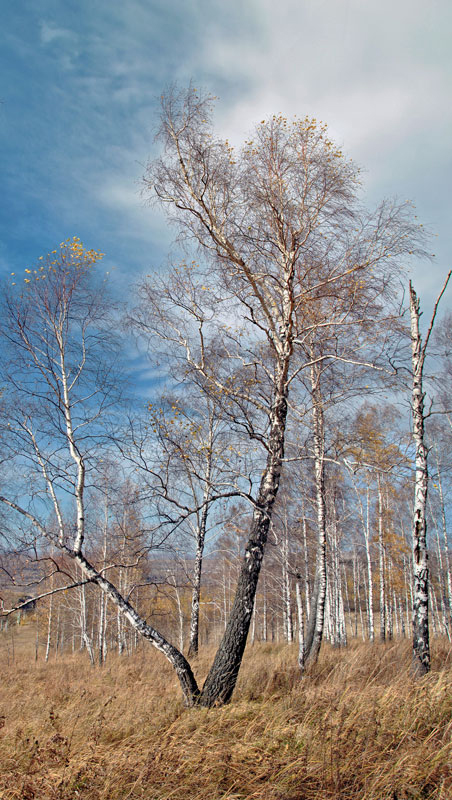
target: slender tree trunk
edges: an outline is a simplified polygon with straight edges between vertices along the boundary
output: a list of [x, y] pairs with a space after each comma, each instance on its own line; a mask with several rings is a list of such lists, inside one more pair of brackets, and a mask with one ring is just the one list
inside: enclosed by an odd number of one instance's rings
[[429, 580], [428, 555], [426, 541], [426, 513], [428, 486], [428, 451], [425, 444], [424, 427], [424, 411], [423, 370], [428, 342], [434, 325], [437, 308], [450, 279], [450, 270], [436, 301], [428, 330], [423, 345], [419, 325], [420, 313], [420, 302], [410, 281], [409, 283], [412, 356], [412, 414], [413, 436], [415, 447], [415, 482], [413, 524], [413, 570], [414, 584], [413, 593], [414, 597], [413, 608], [413, 666], [415, 673], [422, 675], [430, 671], [430, 654], [428, 616]]
[[[100, 593], [99, 610], [98, 637], [98, 662], [101, 667], [106, 662], [106, 624], [107, 602], [107, 596], [102, 592]], [[105, 574], [105, 570], [107, 565], [107, 547], [108, 533], [109, 511], [109, 504], [108, 493], [106, 490], [105, 497], [104, 515], [103, 536], [103, 542], [102, 561], [103, 567], [102, 574]]]
[[429, 499], [430, 514], [435, 532], [435, 538], [437, 555], [438, 569], [438, 579], [441, 603], [441, 608], [442, 624], [444, 629], [444, 633], [449, 637], [449, 624], [448, 599], [444, 582], [443, 560], [438, 528]]
[[193, 575], [193, 583], [190, 628], [190, 636], [188, 652], [189, 657], [198, 653], [199, 643], [199, 624], [200, 602], [202, 570], [202, 566], [209, 507], [209, 500], [211, 493], [211, 481], [212, 459], [213, 437], [212, 420], [211, 420], [207, 450], [207, 457], [206, 468], [204, 478], [203, 506], [196, 532], [196, 550], [195, 563]]
[[388, 582], [386, 594], [386, 608], [387, 630], [388, 638], [391, 642], [393, 638], [393, 623], [394, 611], [392, 603], [393, 592], [392, 591], [392, 574], [390, 560], [385, 557], [385, 571], [388, 577]]
[[[125, 629], [123, 616], [118, 605], [117, 610], [117, 638], [118, 654], [121, 656], [126, 648]], [[126, 580], [125, 574], [127, 570], [120, 567], [118, 571], [118, 586], [120, 594], [125, 594]], [[121, 549], [121, 559], [123, 563], [125, 560], [125, 550], [126, 538], [125, 534], [126, 528], [126, 522], [125, 513], [124, 511], [123, 520], [123, 535]]]
[[189, 657], [197, 654], [199, 647], [199, 623], [200, 601], [201, 584], [204, 543], [204, 537], [198, 529], [195, 563], [193, 573], [193, 582], [191, 607], [190, 628], [190, 636], [188, 652]]
[[92, 643], [87, 628], [86, 598], [85, 587], [84, 585], [80, 587], [80, 607], [81, 629], [81, 650], [86, 647], [91, 664], [94, 665], [95, 661], [94, 653]]
[[[361, 624], [362, 640], [365, 641], [366, 635], [363, 616], [362, 607], [360, 601], [360, 618]], [[365, 570], [363, 574], [363, 579], [365, 598], [365, 603], [367, 603], [369, 596], [366, 579], [366, 575]], [[358, 591], [360, 594], [360, 583], [358, 583]], [[358, 567], [359, 569], [359, 564]]]
[[298, 665], [302, 673], [304, 672], [305, 662], [304, 654], [305, 650], [304, 643], [304, 622], [302, 598], [300, 584], [301, 576], [297, 573], [296, 580], [296, 602], [297, 608], [298, 630]]
[[309, 567], [309, 561], [307, 541], [307, 523], [306, 518], [303, 506], [303, 539], [304, 561], [304, 570], [305, 592], [305, 598], [306, 612], [308, 619], [310, 615], [310, 590]]
[[429, 589], [428, 587], [430, 604], [432, 624], [433, 624], [433, 631], [434, 635], [438, 635], [441, 629], [440, 619], [439, 617], [438, 606], [435, 591], [430, 581], [429, 584]]
[[61, 635], [60, 622], [60, 605], [58, 605], [58, 608], [56, 624], [56, 629], [55, 652], [55, 658], [56, 660], [60, 647], [60, 639]]
[[[39, 617], [38, 606], [36, 606], [35, 619], [36, 626], [35, 645], [35, 662], [39, 661], [38, 660], [39, 652]], [[2, 629], [3, 631], [3, 627], [2, 625]]]
[[397, 638], [400, 634], [400, 625], [399, 610], [399, 606], [396, 594], [395, 588], [394, 587], [392, 595], [393, 608], [395, 627], [395, 631]]
[[412, 582], [410, 579], [409, 571], [406, 564], [406, 560], [404, 555], [404, 571], [405, 593], [405, 605], [406, 621], [407, 627], [409, 627], [410, 621], [410, 608], [413, 608], [412, 596], [411, 597], [411, 604], [409, 600], [409, 594], [412, 595]]
[[366, 499], [366, 510], [364, 514], [363, 505], [359, 491], [353, 476], [352, 476], [355, 492], [357, 497], [363, 533], [365, 545], [367, 571], [366, 594], [366, 601], [368, 628], [368, 634], [370, 642], [373, 642], [375, 637], [373, 606], [373, 573], [371, 551], [370, 509], [370, 478], [367, 474]]
[[[53, 616], [53, 595], [50, 595], [49, 600], [48, 623], [47, 630], [47, 634], [45, 656], [45, 661], [48, 662], [49, 658], [51, 643], [51, 636]], [[53, 587], [53, 575], [52, 577], [52, 589]]]
[[228, 614], [227, 590], [226, 577], [226, 562], [223, 558], [223, 624], [224, 632], [226, 629]]
[[381, 478], [379, 473], [377, 476], [378, 500], [378, 536], [379, 558], [379, 571], [380, 593], [380, 639], [383, 643], [386, 638], [386, 608], [385, 585], [385, 557], [383, 537], [383, 508], [382, 499]]
[[287, 519], [285, 519], [283, 528], [281, 553], [282, 557], [282, 570], [283, 592], [283, 611], [285, 638], [288, 643], [293, 642], [293, 625], [291, 603], [290, 578], [289, 555], [289, 548], [288, 525]]
[[183, 652], [184, 642], [184, 619], [179, 587], [177, 584], [176, 577], [174, 574], [172, 577], [175, 590], [176, 601], [178, 621], [179, 635], [179, 648], [181, 652]]
[[448, 539], [448, 534], [445, 510], [441, 472], [439, 462], [438, 453], [436, 453], [437, 467], [437, 478], [440, 503], [441, 517], [445, 551], [444, 556], [447, 591], [447, 626], [449, 639], [452, 629], [452, 578], [450, 557]]
[[404, 610], [402, 598], [400, 598], [399, 601], [399, 610], [401, 625], [401, 634], [403, 638], [406, 638], [406, 628], [405, 623]]
[[313, 401], [314, 459], [315, 481], [317, 516], [317, 534], [318, 538], [317, 549], [315, 586], [311, 606], [311, 612], [306, 639], [306, 664], [312, 664], [317, 661], [323, 636], [327, 582], [326, 555], [326, 512], [325, 489], [324, 450], [324, 425], [322, 401], [319, 384], [319, 377], [312, 366], [311, 373], [311, 378]]
[[251, 644], [253, 644], [253, 646], [255, 641], [256, 627], [256, 605], [255, 603], [253, 610], [252, 620], [251, 627]]
[[267, 640], [267, 592], [266, 590], [267, 586], [266, 575], [264, 572], [263, 581], [263, 610], [262, 633], [262, 638], [265, 643]]
[[[340, 596], [340, 607], [342, 635], [342, 642], [345, 647], [347, 644], [347, 633], [346, 620], [343, 596], [342, 588], [341, 587]], [[351, 610], [348, 587], [347, 579], [347, 575], [345, 565], [343, 565], [342, 573], [345, 590], [345, 597], [347, 608], [348, 619], [350, 620], [350, 629], [351, 627]]]
[[428, 619], [428, 592], [429, 580], [428, 557], [426, 542], [426, 509], [428, 485], [428, 474], [427, 451], [424, 439], [424, 410], [423, 367], [425, 355], [425, 345], [423, 348], [419, 327], [420, 303], [410, 281], [410, 302], [412, 357], [412, 406], [413, 436], [415, 447], [415, 488], [413, 526], [413, 565], [414, 587], [413, 626], [413, 666], [416, 674], [424, 674], [430, 670], [430, 653]]
[[353, 588], [354, 610], [354, 635], [356, 639], [358, 635], [358, 596], [359, 579], [357, 567], [357, 558], [356, 547], [353, 553]]

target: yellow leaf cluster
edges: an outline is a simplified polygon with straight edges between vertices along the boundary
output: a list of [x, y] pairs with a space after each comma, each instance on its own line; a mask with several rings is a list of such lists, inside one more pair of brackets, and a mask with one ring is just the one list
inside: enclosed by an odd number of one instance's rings
[[[36, 281], [43, 280], [51, 273], [55, 274], [65, 268], [62, 274], [69, 275], [71, 269], [81, 271], [89, 269], [97, 262], [103, 258], [105, 254], [94, 249], [85, 249], [79, 237], [74, 236], [60, 243], [59, 248], [51, 251], [45, 256], [39, 256], [38, 262], [43, 261], [45, 265], [41, 265], [38, 269], [25, 268], [26, 275], [34, 275]], [[23, 281], [27, 284], [31, 282], [31, 277], [25, 277]], [[15, 273], [10, 273], [13, 278]], [[11, 285], [16, 285], [13, 280]]]

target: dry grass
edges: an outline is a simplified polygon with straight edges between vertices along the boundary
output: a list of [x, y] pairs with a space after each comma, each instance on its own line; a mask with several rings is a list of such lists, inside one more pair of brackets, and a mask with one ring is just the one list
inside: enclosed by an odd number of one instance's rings
[[[177, 683], [169, 667], [150, 649], [132, 659], [113, 659], [103, 670], [91, 668], [81, 656], [68, 657], [46, 665], [15, 654], [15, 664], [7, 665], [5, 649], [1, 649], [2, 681], [0, 692], [0, 800], [137, 800], [322, 800], [330, 797], [345, 800], [451, 800], [452, 794], [452, 653], [447, 643], [434, 641], [434, 664], [430, 675], [415, 683], [409, 672], [410, 651], [408, 642], [382, 646], [355, 645], [343, 652], [324, 647], [319, 664], [301, 681], [295, 666], [295, 649], [258, 645], [248, 650], [233, 703], [224, 708], [184, 710]], [[201, 655], [195, 668], [200, 677], [206, 672], [211, 653]]]

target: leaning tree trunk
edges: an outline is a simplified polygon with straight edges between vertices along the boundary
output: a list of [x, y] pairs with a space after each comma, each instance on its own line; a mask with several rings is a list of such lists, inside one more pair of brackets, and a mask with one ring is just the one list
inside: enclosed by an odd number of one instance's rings
[[201, 692], [199, 703], [206, 706], [220, 705], [229, 701], [234, 690], [246, 643], [254, 605], [254, 601], [273, 509], [279, 486], [284, 449], [284, 443], [287, 409], [287, 361], [286, 367], [282, 370], [278, 380], [271, 412], [267, 462], [262, 478], [253, 516], [251, 532], [246, 548], [232, 607], [223, 637]]
[[121, 614], [128, 619], [134, 629], [144, 638], [151, 642], [159, 651], [163, 653], [175, 670], [179, 680], [184, 697], [187, 706], [192, 706], [197, 702], [199, 695], [198, 687], [189, 663], [180, 651], [170, 643], [155, 629], [144, 620], [108, 579], [95, 569], [81, 553], [75, 553], [69, 549], [65, 552], [74, 559], [81, 569], [83, 575], [89, 580], [97, 584], [116, 606]]

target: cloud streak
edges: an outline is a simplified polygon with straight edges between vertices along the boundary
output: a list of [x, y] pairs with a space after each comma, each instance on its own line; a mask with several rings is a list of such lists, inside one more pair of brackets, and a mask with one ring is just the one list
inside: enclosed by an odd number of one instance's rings
[[93, 4], [85, 0], [73, 6], [50, 0], [39, 0], [33, 8], [21, 0], [6, 12], [0, 62], [6, 85], [4, 105], [0, 107], [0, 134], [7, 167], [4, 174], [5, 211], [2, 220], [3, 260], [13, 271], [73, 233], [102, 250], [119, 266], [120, 274], [134, 276], [164, 262], [171, 235], [161, 214], [142, 207], [137, 182], [154, 150], [153, 133], [161, 90], [175, 80], [186, 85], [191, 78], [221, 97], [215, 113], [219, 132], [239, 145], [257, 120], [280, 111], [287, 116], [308, 114], [328, 122], [333, 137], [365, 170], [364, 179], [371, 201], [394, 194], [415, 200], [420, 216], [438, 232], [438, 269], [417, 269], [418, 290], [434, 294], [442, 276], [452, 244], [449, 221], [452, 211], [447, 172], [450, 162], [452, 111], [449, 101], [452, 60], [449, 46], [452, 8], [447, 0], [364, 3], [360, 0], [285, 0], [277, 4], [269, 0], [230, 1], [202, 0], [188, 4], [179, 0], [130, 0], [125, 4]]

